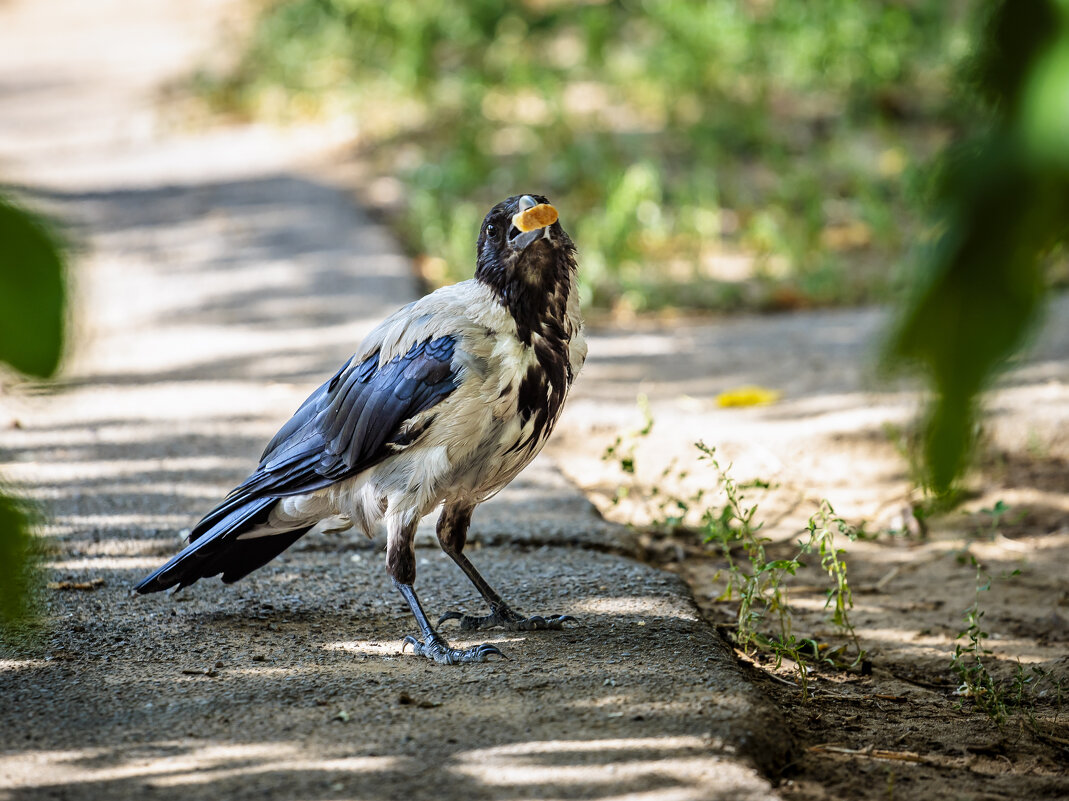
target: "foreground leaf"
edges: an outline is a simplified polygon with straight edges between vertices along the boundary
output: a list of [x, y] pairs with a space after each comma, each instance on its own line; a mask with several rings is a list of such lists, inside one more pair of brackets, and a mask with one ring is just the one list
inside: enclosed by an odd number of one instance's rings
[[0, 629], [18, 622], [27, 617], [30, 583], [30, 558], [31, 538], [28, 519], [11, 498], [0, 493]]
[[[54, 374], [63, 353], [66, 296], [64, 259], [57, 241], [40, 219], [0, 197], [0, 359], [21, 372], [44, 378]], [[31, 579], [31, 537], [29, 520], [12, 499], [0, 492], [0, 630], [26, 619]]]
[[21, 372], [44, 378], [55, 372], [63, 351], [66, 296], [63, 259], [56, 240], [40, 219], [0, 197], [0, 361], [6, 362]]
[[936, 493], [945, 494], [967, 465], [977, 429], [979, 399], [1040, 318], [1043, 300], [1049, 291], [1044, 272], [1046, 255], [1060, 242], [1069, 241], [1069, 138], [1069, 101], [1058, 93], [1069, 85], [1058, 68], [1069, 64], [1069, 4], [1054, 0], [1019, 0], [997, 4], [988, 21], [973, 69], [981, 91], [995, 109], [989, 130], [951, 148], [944, 158], [932, 212], [940, 234], [924, 256], [918, 289], [906, 305], [886, 350], [891, 363], [912, 363], [926, 373], [934, 395], [925, 430], [925, 458], [928, 484]]

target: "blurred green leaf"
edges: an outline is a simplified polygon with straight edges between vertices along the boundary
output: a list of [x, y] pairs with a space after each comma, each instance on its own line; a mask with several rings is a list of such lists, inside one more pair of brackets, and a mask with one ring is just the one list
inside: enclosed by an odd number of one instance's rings
[[[0, 362], [6, 362], [21, 372], [41, 377], [50, 376], [57, 368], [63, 351], [66, 295], [63, 256], [56, 240], [40, 219], [0, 197]], [[4, 628], [23, 619], [27, 613], [30, 582], [30, 553], [31, 537], [28, 519], [12, 499], [0, 492], [0, 627]]]
[[28, 519], [11, 498], [0, 492], [0, 631], [13, 624], [25, 619], [28, 611], [28, 599], [31, 582], [30, 559], [31, 538]]
[[1018, 0], [1004, 2], [992, 12], [978, 49], [975, 68], [984, 95], [997, 104], [991, 130], [953, 146], [944, 157], [932, 210], [939, 234], [923, 258], [918, 289], [906, 305], [888, 346], [889, 361], [916, 363], [926, 372], [935, 396], [928, 414], [925, 452], [929, 485], [939, 494], [947, 492], [966, 467], [977, 427], [979, 397], [1038, 321], [1049, 286], [1045, 279], [1044, 256], [1069, 233], [1069, 95], [1057, 93], [1069, 87], [1069, 64], [1064, 49], [1069, 46], [1069, 11], [1055, 0]]
[[1049, 163], [1065, 171], [1069, 171], [1069, 34], [1063, 34], [1045, 56], [1038, 62], [1029, 79], [1026, 91], [1022, 116], [1022, 134], [1031, 153], [1040, 162]]
[[50, 376], [57, 369], [63, 350], [65, 319], [65, 292], [63, 259], [57, 241], [40, 219], [0, 197], [0, 361], [6, 362], [21, 372], [40, 377]]

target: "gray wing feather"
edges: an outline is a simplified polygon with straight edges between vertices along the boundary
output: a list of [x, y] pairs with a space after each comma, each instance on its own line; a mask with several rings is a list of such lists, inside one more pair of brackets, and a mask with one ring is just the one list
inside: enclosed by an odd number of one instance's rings
[[272, 507], [283, 496], [310, 492], [364, 471], [395, 452], [390, 443], [407, 443], [413, 436], [404, 423], [447, 397], [459, 385], [462, 369], [452, 367], [456, 337], [444, 336], [413, 345], [409, 351], [380, 365], [378, 351], [357, 363], [353, 357], [327, 382], [313, 392], [267, 446], [257, 469], [194, 527], [188, 547], [134, 587], [139, 592], [154, 592], [173, 586], [187, 586], [202, 577], [223, 573], [223, 581], [235, 581], [273, 558], [307, 531], [307, 527], [267, 537], [240, 540], [241, 533], [266, 521]]

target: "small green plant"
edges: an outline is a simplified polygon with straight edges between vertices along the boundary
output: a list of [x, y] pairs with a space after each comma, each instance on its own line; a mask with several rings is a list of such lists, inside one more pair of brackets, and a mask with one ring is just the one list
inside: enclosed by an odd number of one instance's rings
[[1013, 709], [1023, 716], [1025, 725], [1039, 739], [1064, 747], [1066, 741], [1051, 731], [1054, 721], [1044, 723], [1038, 717], [1036, 713], [1039, 698], [1045, 698], [1055, 712], [1055, 720], [1062, 710], [1066, 688], [1062, 680], [1054, 676], [1051, 672], [1034, 664], [1026, 671], [1018, 660], [1008, 695]]
[[[717, 545], [727, 563], [725, 588], [719, 599], [732, 601], [737, 594], [740, 601], [736, 642], [742, 650], [748, 651], [756, 644], [762, 644], [759, 627], [768, 613], [776, 615], [782, 642], [790, 638], [790, 615], [782, 579], [785, 573], [794, 574], [800, 565], [796, 560], [768, 560], [764, 546], [770, 541], [759, 533], [764, 524], [755, 520], [757, 504], [747, 505], [740, 485], [730, 474], [730, 465], [723, 467], [718, 460], [715, 449], [699, 441], [696, 446], [700, 452], [699, 460], [707, 462], [715, 473], [718, 487], [726, 501], [721, 508], [710, 506], [702, 513], [702, 528], [705, 542]], [[732, 553], [741, 547], [750, 566], [750, 573], [745, 572]]]
[[1028, 510], [1010, 506], [1000, 499], [990, 507], [981, 509], [980, 513], [989, 519], [989, 524], [984, 530], [976, 532], [978, 536], [985, 536], [989, 539], [994, 540], [1001, 534], [1001, 529], [1004, 523], [1018, 524], [1028, 516]]
[[848, 613], [853, 607], [852, 591], [849, 584], [844, 550], [836, 546], [836, 535], [843, 536], [853, 541], [858, 538], [858, 530], [839, 517], [827, 499], [821, 501], [819, 511], [808, 520], [808, 540], [801, 543], [802, 553], [810, 553], [815, 547], [821, 559], [821, 566], [834, 583], [826, 592], [827, 596], [825, 608], [832, 607], [831, 622], [854, 643], [857, 655], [854, 665], [861, 661], [865, 656]]
[[[973, 556], [969, 555], [969, 559], [976, 572], [975, 596], [973, 602], [963, 613], [964, 628], [958, 634], [950, 666], [961, 682], [956, 694], [972, 699], [974, 708], [983, 713], [1001, 730], [1005, 730], [1009, 722], [1016, 717], [1036, 736], [1041, 739], [1050, 737], [1036, 717], [1036, 707], [1040, 698], [1047, 698], [1060, 711], [1063, 702], [1064, 686], [1050, 672], [1036, 665], [1026, 668], [1018, 661], [1010, 680], [996, 680], [989, 668], [991, 652], [984, 643], [990, 636], [983, 622], [985, 612], [981, 604], [983, 594], [991, 590], [994, 579]], [[1018, 569], [999, 577], [1003, 582], [1020, 574]]]
[[[731, 600], [737, 596], [739, 603], [735, 641], [742, 651], [751, 653], [756, 649], [771, 652], [778, 668], [785, 657], [796, 663], [803, 697], [807, 699], [810, 669], [808, 655], [830, 664], [836, 664], [829, 656], [821, 656], [821, 647], [816, 641], [795, 636], [786, 580], [805, 565], [803, 557], [815, 551], [820, 557], [822, 567], [835, 584], [827, 590], [826, 608], [832, 607], [831, 621], [855, 645], [856, 657], [850, 666], [858, 665], [865, 655], [849, 617], [853, 604], [844, 550], [836, 546], [836, 534], [856, 539], [857, 531], [839, 517], [827, 500], [823, 500], [817, 513], [809, 519], [805, 538], [799, 541], [798, 551], [788, 559], [769, 559], [765, 547], [770, 541], [759, 533], [764, 524], [756, 519], [757, 505], [747, 503], [742, 490], [753, 487], [767, 488], [767, 482], [738, 483], [730, 474], [730, 465], [723, 467], [718, 460], [715, 449], [699, 441], [700, 460], [707, 461], [716, 474], [718, 487], [726, 502], [719, 508], [710, 506], [703, 512], [702, 523], [705, 542], [716, 544], [727, 562], [725, 585], [720, 600]], [[739, 548], [745, 555], [749, 570], [732, 553]], [[773, 623], [777, 633], [767, 634], [769, 621]]]
[[990, 532], [993, 538], [998, 532], [1003, 518], [1013, 509], [1000, 499], [992, 507], [981, 509], [981, 513], [989, 517], [990, 521]]
[[[654, 426], [654, 420], [650, 407], [648, 399], [644, 394], [637, 397], [638, 406], [643, 416], [643, 427], [627, 434], [620, 434], [616, 436], [613, 443], [606, 448], [601, 457], [602, 461], [609, 462], [616, 462], [621, 472], [633, 477], [635, 473], [635, 453], [639, 440], [649, 436]], [[628, 488], [621, 484], [614, 498], [614, 504], [628, 495]]]
[[615, 463], [626, 479], [615, 487], [611, 501], [614, 506], [626, 499], [634, 500], [638, 508], [647, 519], [645, 525], [652, 531], [669, 534], [685, 528], [687, 515], [704, 498], [705, 490], [700, 488], [690, 495], [683, 495], [665, 490], [663, 484], [681, 486], [689, 474], [686, 470], [678, 469], [676, 460], [672, 460], [661, 472], [652, 486], [642, 485], [637, 476], [637, 449], [640, 443], [651, 435], [655, 422], [648, 399], [645, 395], [638, 395], [637, 402], [643, 421], [641, 428], [616, 436], [612, 444], [606, 447], [601, 457], [602, 461]]
[[1002, 688], [992, 677], [985, 662], [991, 651], [985, 647], [985, 641], [990, 635], [982, 626], [984, 611], [981, 607], [981, 595], [991, 589], [991, 578], [973, 556], [969, 555], [976, 572], [976, 588], [973, 602], [964, 612], [966, 627], [958, 633], [950, 668], [957, 674], [961, 683], [957, 691], [959, 695], [972, 698], [975, 706], [986, 714], [1000, 729], [1005, 723], [1009, 713]]
[[[637, 480], [636, 448], [641, 440], [651, 434], [655, 421], [645, 398], [638, 398], [644, 425], [635, 431], [621, 435], [603, 452], [602, 460], [617, 463], [624, 481], [615, 491], [614, 503], [629, 497], [649, 516], [648, 531], [668, 534], [688, 525], [694, 526], [706, 544], [714, 547], [727, 564], [716, 576], [725, 582], [718, 600], [738, 603], [733, 639], [739, 650], [751, 655], [758, 651], [773, 655], [777, 669], [787, 658], [796, 665], [803, 698], [808, 698], [810, 673], [814, 659], [843, 668], [835, 657], [842, 649], [826, 654], [816, 641], [795, 635], [788, 597], [788, 580], [806, 565], [802, 558], [815, 553], [833, 585], [828, 588], [826, 607], [831, 610], [830, 621], [852, 642], [857, 656], [848, 666], [855, 666], [865, 657], [849, 615], [853, 605], [844, 550], [837, 545], [837, 537], [858, 538], [860, 532], [838, 516], [829, 501], [822, 501], [817, 512], [811, 517], [795, 552], [787, 559], [770, 558], [767, 547], [772, 541], [761, 533], [764, 523], [758, 517], [758, 504], [747, 501], [747, 490], [768, 490], [773, 484], [760, 479], [740, 482], [731, 475], [731, 464], [722, 464], [715, 448], [700, 441], [695, 444], [699, 462], [712, 469], [714, 487], [702, 487], [682, 495], [658, 486], [646, 489]], [[680, 487], [688, 474], [672, 463], [661, 472], [659, 482]]]
[[[988, 668], [992, 651], [984, 644], [990, 636], [983, 623], [985, 612], [981, 605], [982, 595], [992, 589], [993, 578], [973, 556], [968, 557], [976, 572], [975, 596], [973, 602], [964, 612], [963, 619], [965, 626], [958, 634], [950, 666], [961, 682], [957, 692], [959, 696], [971, 698], [976, 709], [984, 713], [1001, 731], [1013, 717], [1017, 717], [1039, 738], [1049, 737], [1036, 717], [1035, 710], [1040, 697], [1048, 697], [1059, 711], [1062, 705], [1064, 689], [1061, 682], [1048, 671], [1034, 664], [1027, 669], [1018, 661], [1012, 677], [1007, 680], [996, 680]], [[1014, 570], [998, 578], [1004, 582], [1020, 574], [1020, 570]]]

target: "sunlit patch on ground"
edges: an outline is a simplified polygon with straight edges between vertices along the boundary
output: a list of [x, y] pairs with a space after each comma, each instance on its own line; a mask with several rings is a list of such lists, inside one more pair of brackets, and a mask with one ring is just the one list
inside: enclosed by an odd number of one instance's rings
[[[0, 774], [8, 789], [27, 791], [39, 787], [53, 788], [76, 784], [81, 786], [139, 778], [155, 788], [209, 783], [259, 774], [287, 771], [318, 771], [343, 774], [357, 774], [394, 769], [399, 763], [400, 759], [394, 756], [330, 758], [325, 759], [308, 753], [298, 744], [285, 742], [258, 744], [198, 745], [185, 741], [160, 741], [121, 751], [102, 748], [56, 751], [42, 750], [20, 755], [16, 758], [0, 756]], [[146, 757], [146, 752], [160, 754]]]
[[670, 602], [664, 596], [619, 596], [615, 597], [598, 597], [583, 599], [575, 602], [574, 608], [577, 614], [586, 613], [608, 614], [623, 617], [632, 622], [640, 622], [643, 616], [655, 619], [662, 617], [674, 617], [686, 620], [693, 620], [697, 619], [693, 608], [686, 608]]
[[48, 567], [59, 572], [106, 571], [145, 571], [157, 567], [160, 561], [159, 557], [117, 557], [102, 556], [80, 559], [68, 559], [51, 561], [47, 562]]
[[23, 659], [0, 659], [0, 672], [26, 670], [44, 667], [48, 664], [45, 660]]
[[746, 769], [710, 758], [710, 740], [691, 736], [655, 738], [534, 741], [464, 752], [456, 755], [451, 771], [475, 779], [501, 792], [506, 786], [525, 793], [547, 793], [542, 798], [571, 797], [568, 788], [589, 788], [601, 785], [619, 785], [630, 788], [626, 795], [598, 793], [599, 798], [647, 799], [661, 801], [707, 798], [718, 780], [727, 782], [732, 774]]
[[[398, 628], [399, 634], [396, 640], [384, 641], [342, 641], [327, 643], [322, 646], [323, 650], [344, 652], [361, 655], [393, 657], [412, 654], [411, 646], [405, 645], [402, 640], [403, 634], [399, 633], [409, 628], [416, 630], [415, 624]], [[473, 640], [469, 634], [462, 638], [452, 635], [445, 626], [441, 630], [453, 648], [464, 649], [479, 644], [485, 640]], [[492, 640], [495, 645], [502, 647], [511, 642], [518, 641], [513, 637], [502, 637], [501, 632], [489, 631], [486, 635], [486, 640]]]

